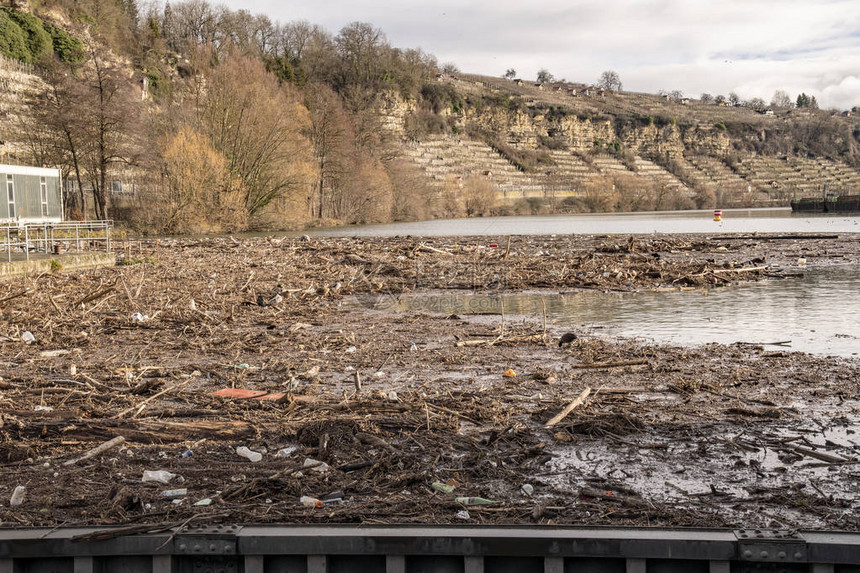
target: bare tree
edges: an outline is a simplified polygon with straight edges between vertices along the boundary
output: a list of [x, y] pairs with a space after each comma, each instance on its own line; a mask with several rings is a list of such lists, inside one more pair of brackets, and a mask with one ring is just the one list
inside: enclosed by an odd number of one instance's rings
[[77, 194], [68, 193], [64, 195], [65, 213], [71, 213], [78, 217], [83, 217], [85, 204], [83, 178], [83, 168], [81, 164], [81, 151], [85, 143], [81, 135], [83, 126], [80, 125], [81, 116], [78, 108], [80, 92], [74, 74], [69, 74], [69, 70], [58, 61], [54, 60], [47, 64], [43, 71], [43, 76], [48, 88], [46, 96], [34, 110], [34, 120], [41, 128], [34, 126], [25, 132], [38, 136], [43, 134], [51, 149], [44, 152], [51, 157], [41, 157], [41, 163], [62, 165], [64, 174], [74, 177], [77, 189]]
[[700, 100], [702, 103], [709, 104], [714, 102], [714, 98], [711, 94], [707, 93], [702, 93], [700, 97]]
[[228, 158], [230, 172], [242, 181], [244, 192], [244, 204], [249, 216], [257, 215], [275, 199], [298, 200], [304, 197], [313, 178], [312, 172], [311, 145], [303, 134], [309, 127], [307, 111], [299, 100], [298, 96], [288, 84], [280, 85], [272, 74], [267, 73], [262, 63], [257, 60], [244, 57], [237, 53], [230, 53], [222, 62], [209, 72], [199, 111], [198, 121], [216, 149]]
[[370, 88], [378, 76], [377, 72], [383, 47], [388, 45], [382, 30], [364, 22], [353, 22], [340, 30], [334, 41], [337, 52], [343, 64], [343, 71], [350, 82]]
[[279, 44], [281, 54], [291, 59], [302, 60], [306, 47], [310, 44], [314, 35], [317, 31], [317, 26], [313, 25], [306, 21], [302, 21], [290, 22], [281, 29]]
[[139, 113], [139, 103], [135, 102], [131, 83], [125, 75], [107, 59], [101, 47], [95, 46], [90, 49], [89, 61], [81, 67], [71, 86], [72, 94], [67, 103], [72, 107], [65, 112], [75, 116], [66, 124], [70, 130], [69, 137], [76, 157], [91, 183], [94, 203], [95, 216], [100, 219], [108, 218], [109, 187], [112, 171], [117, 164], [130, 163], [133, 150], [134, 129]]
[[597, 82], [597, 87], [610, 91], [621, 91], [623, 87], [619, 74], [612, 70], [607, 70], [602, 73]]
[[537, 82], [544, 83], [550, 83], [554, 81], [554, 77], [547, 69], [543, 68], [538, 71], [536, 78]]
[[782, 90], [776, 90], [773, 95], [770, 104], [772, 107], [783, 108], [790, 108], [794, 106], [792, 99], [786, 91]]
[[516, 71], [514, 68], [511, 68], [507, 69], [503, 77], [507, 79], [512, 80], [516, 77]]
[[178, 51], [190, 45], [199, 45], [218, 42], [217, 46], [221, 48], [219, 40], [223, 41], [224, 36], [219, 33], [227, 9], [222, 6], [214, 7], [205, 0], [185, 0], [174, 4], [170, 5], [171, 22], [168, 28], [171, 34], [168, 40], [172, 48]]
[[728, 96], [728, 101], [732, 106], [736, 106], [740, 105], [741, 100], [737, 93], [733, 92], [730, 92]]
[[317, 179], [315, 185], [315, 204], [313, 204], [313, 215], [320, 219], [327, 215], [335, 216], [333, 205], [332, 190], [347, 171], [344, 154], [348, 147], [349, 127], [346, 115], [336, 94], [327, 86], [319, 84], [306, 90], [306, 105], [310, 111], [311, 127], [309, 131], [317, 164]]
[[455, 74], [459, 74], [460, 70], [458, 66], [453, 62], [447, 62], [442, 65], [442, 72], [450, 75]]

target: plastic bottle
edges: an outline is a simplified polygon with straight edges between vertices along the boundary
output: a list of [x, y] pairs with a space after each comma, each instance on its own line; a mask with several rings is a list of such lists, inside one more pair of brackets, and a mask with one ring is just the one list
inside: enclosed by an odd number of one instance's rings
[[14, 490], [11, 496], [10, 501], [10, 507], [16, 507], [21, 505], [24, 501], [26, 490], [25, 486], [17, 486]]
[[454, 502], [466, 505], [488, 505], [498, 503], [495, 501], [479, 497], [457, 497]]
[[178, 475], [164, 470], [144, 470], [142, 478], [142, 482], [155, 482], [167, 484]]
[[300, 502], [303, 506], [310, 507], [320, 508], [323, 506], [323, 502], [316, 498], [308, 496], [303, 496], [300, 498]]
[[179, 489], [167, 490], [162, 492], [161, 495], [166, 498], [171, 499], [179, 498], [187, 496], [187, 488], [181, 488]]
[[277, 458], [287, 458], [294, 452], [299, 448], [296, 446], [289, 446], [279, 450], [276, 455]]
[[450, 494], [455, 490], [455, 486], [440, 482], [433, 482], [431, 485], [432, 489], [444, 493]]
[[236, 453], [241, 456], [246, 458], [253, 463], [261, 461], [263, 456], [260, 452], [255, 452], [244, 446], [240, 446], [236, 448]]

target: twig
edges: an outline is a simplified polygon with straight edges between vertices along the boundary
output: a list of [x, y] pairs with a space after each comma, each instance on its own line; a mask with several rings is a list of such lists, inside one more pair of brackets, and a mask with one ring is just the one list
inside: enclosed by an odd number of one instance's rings
[[416, 249], [416, 251], [425, 251], [452, 256], [451, 252], [432, 247], [422, 242]]
[[148, 403], [161, 396], [177, 389], [189, 383], [193, 379], [189, 378], [189, 379], [165, 389], [148, 398], [142, 402], [126, 409], [115, 415], [114, 418], [120, 418], [131, 411], [137, 409], [138, 411], [131, 418], [137, 417]]
[[96, 456], [125, 442], [125, 438], [122, 436], [116, 436], [116, 437], [90, 450], [81, 456], [72, 460], [69, 460], [63, 463], [64, 466], [69, 466]]
[[145, 279], [145, 267], [142, 267], [141, 277], [138, 285], [135, 292], [134, 298], [137, 299], [140, 295]]
[[7, 297], [0, 299], [0, 303], [6, 302], [22, 296], [26, 294], [31, 290], [29, 288], [15, 294], [7, 296]]
[[545, 428], [549, 428], [553, 427], [563, 420], [564, 418], [583, 403], [590, 394], [592, 389], [590, 387], [586, 387], [579, 396], [572, 401], [560, 412], [545, 424]]
[[111, 285], [101, 290], [86, 296], [69, 306], [73, 308], [86, 303], [91, 302], [100, 298], [108, 294], [113, 291], [115, 287], [114, 285]]

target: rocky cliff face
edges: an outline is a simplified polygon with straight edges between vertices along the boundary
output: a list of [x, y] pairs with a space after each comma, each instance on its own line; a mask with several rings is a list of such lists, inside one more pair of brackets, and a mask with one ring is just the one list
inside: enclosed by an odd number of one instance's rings
[[46, 90], [43, 80], [34, 74], [29, 66], [8, 60], [0, 56], [0, 163], [14, 163], [19, 161], [26, 151], [26, 136], [22, 131], [22, 127], [31, 123], [31, 110], [27, 103]]
[[[499, 141], [518, 148], [533, 150], [548, 140], [556, 141], [574, 153], [586, 153], [612, 144], [617, 141], [627, 150], [635, 155], [676, 160], [688, 153], [721, 156], [728, 152], [732, 142], [726, 132], [712, 127], [694, 127], [683, 130], [674, 125], [658, 126], [652, 125], [637, 126], [616, 121], [583, 118], [572, 115], [549, 116], [526, 109], [508, 110], [494, 105], [478, 108], [469, 107], [461, 113], [453, 114], [446, 110], [443, 115], [453, 118], [453, 124], [463, 133], [480, 133], [491, 134]], [[391, 132], [403, 135], [407, 117], [416, 110], [415, 102], [406, 102], [392, 94], [385, 94], [381, 101], [382, 124]]]

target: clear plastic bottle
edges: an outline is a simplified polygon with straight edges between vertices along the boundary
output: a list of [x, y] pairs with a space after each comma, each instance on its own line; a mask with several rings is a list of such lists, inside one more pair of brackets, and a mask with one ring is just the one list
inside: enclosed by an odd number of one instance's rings
[[300, 498], [300, 502], [303, 506], [319, 508], [323, 506], [323, 502], [316, 498], [309, 496], [303, 496]]
[[22, 505], [24, 501], [26, 490], [25, 486], [17, 486], [14, 490], [11, 496], [10, 501], [10, 507], [16, 507]]
[[241, 456], [246, 458], [253, 463], [261, 461], [263, 457], [261, 453], [253, 451], [248, 448], [244, 446], [240, 446], [236, 448], [236, 453]]
[[144, 470], [142, 478], [142, 482], [156, 482], [165, 484], [169, 483], [172, 479], [176, 478], [178, 474], [174, 474], [165, 470]]

